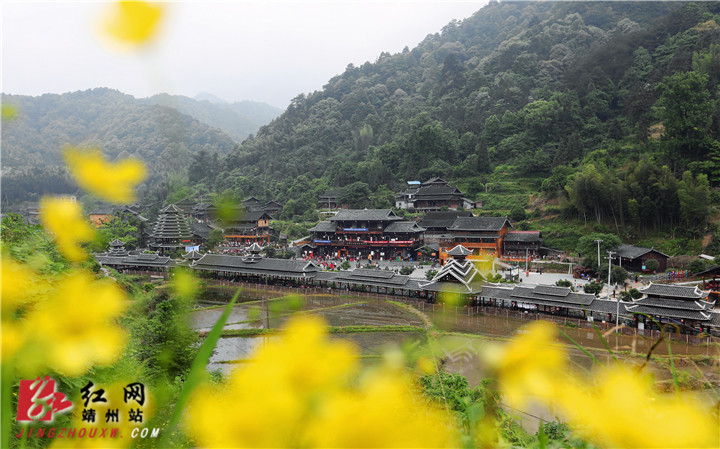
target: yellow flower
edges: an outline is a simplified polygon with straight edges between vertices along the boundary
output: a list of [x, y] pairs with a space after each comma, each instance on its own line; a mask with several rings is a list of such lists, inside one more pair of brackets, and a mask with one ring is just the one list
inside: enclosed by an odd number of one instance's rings
[[2, 120], [5, 120], [9, 121], [15, 119], [17, 116], [17, 109], [15, 105], [3, 103], [1, 107], [1, 112]]
[[125, 296], [118, 286], [108, 280], [96, 280], [89, 274], [83, 271], [73, 271], [59, 282], [51, 297], [35, 305], [22, 322], [28, 334], [28, 345], [24, 350], [23, 360], [18, 362], [23, 368], [31, 370], [43, 363], [59, 372], [72, 376], [81, 374], [94, 364], [105, 365], [111, 364], [123, 351], [126, 338], [125, 333], [114, 322], [126, 307]]
[[396, 370], [377, 369], [372, 371], [362, 378], [360, 384], [355, 390], [331, 396], [320, 408], [320, 416], [308, 426], [309, 439], [315, 447], [387, 447], [391, 448], [412, 447], [457, 447], [458, 443], [452, 422], [447, 414], [421, 397], [413, 388], [413, 384], [408, 375]]
[[691, 398], [680, 395], [659, 395], [652, 390], [652, 378], [647, 375], [641, 375], [626, 367], [615, 365], [610, 369], [595, 372], [592, 378], [578, 376], [567, 369], [564, 364], [565, 352], [555, 344], [555, 328], [547, 322], [538, 321], [524, 328], [524, 332], [511, 343], [486, 355], [486, 359], [496, 371], [501, 392], [513, 404], [523, 404], [528, 397], [539, 400], [565, 420], [583, 437], [602, 447], [617, 448], [637, 448], [720, 447], [720, 425], [717, 414]]
[[595, 383], [572, 382], [559, 389], [555, 404], [564, 417], [585, 437], [605, 447], [644, 448], [675, 448], [688, 447], [701, 448], [720, 447], [720, 423], [710, 410], [690, 397], [682, 395], [659, 395], [652, 390], [652, 378], [647, 375], [640, 375], [625, 367], [617, 366], [607, 371], [597, 374]]
[[40, 202], [40, 218], [43, 225], [54, 237], [59, 250], [71, 261], [83, 261], [87, 256], [86, 252], [80, 247], [80, 242], [91, 241], [95, 235], [95, 231], [83, 217], [80, 204], [61, 198], [45, 197]]
[[181, 267], [173, 271], [173, 284], [176, 295], [184, 302], [188, 302], [194, 299], [198, 293], [200, 288], [198, 281], [193, 272], [188, 269], [185, 269]]
[[555, 388], [561, 387], [564, 375], [565, 353], [556, 341], [556, 329], [551, 323], [544, 321], [537, 321], [524, 327], [522, 332], [501, 349], [497, 347], [489, 346], [483, 354], [490, 366], [497, 371], [499, 385], [508, 401], [515, 406], [520, 406], [524, 404], [528, 396], [536, 396], [551, 397], [555, 392]]
[[38, 299], [38, 295], [42, 292], [44, 283], [40, 275], [27, 265], [18, 262], [10, 256], [3, 254], [0, 269], [0, 299], [2, 306], [2, 319], [9, 319], [15, 311], [21, 304]]
[[108, 163], [99, 149], [83, 150], [71, 147], [66, 147], [63, 153], [67, 165], [71, 174], [79, 186], [107, 201], [115, 203], [128, 203], [135, 200], [135, 187], [144, 180], [146, 173], [145, 165], [140, 161], [135, 159], [126, 159], [113, 163]]
[[105, 34], [120, 43], [136, 47], [149, 42], [156, 34], [163, 15], [163, 6], [159, 4], [152, 4], [148, 2], [140, 1], [120, 1], [113, 3], [108, 11], [103, 24], [103, 30]]
[[447, 417], [418, 399], [407, 378], [402, 373], [394, 372], [366, 376], [358, 387], [352, 388], [352, 382], [358, 374], [357, 351], [346, 342], [329, 339], [320, 320], [312, 317], [301, 317], [291, 320], [284, 334], [260, 349], [253, 359], [236, 370], [225, 386], [203, 386], [193, 393], [186, 416], [186, 427], [200, 445], [212, 447], [349, 447], [382, 445], [400, 447], [450, 444]]

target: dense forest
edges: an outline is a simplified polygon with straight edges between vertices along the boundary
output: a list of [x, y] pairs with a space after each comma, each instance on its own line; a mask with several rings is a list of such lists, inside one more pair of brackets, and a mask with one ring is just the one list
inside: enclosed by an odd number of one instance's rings
[[720, 110], [717, 103], [720, 74], [720, 4], [667, 2], [493, 2], [462, 22], [452, 22], [414, 48], [392, 55], [383, 52], [374, 63], [347, 67], [344, 73], [331, 79], [321, 91], [297, 96], [283, 114], [227, 156], [224, 170], [194, 189], [223, 189], [287, 202], [286, 218], [314, 206], [317, 192], [327, 187], [344, 187], [350, 194], [366, 192], [365, 206], [386, 206], [405, 181], [441, 176], [452, 181], [477, 200], [497, 179], [522, 179], [549, 204], [557, 204], [564, 217], [610, 226], [612, 231], [629, 239], [648, 231], [684, 231], [693, 236], [706, 232], [714, 189], [720, 182]]
[[[212, 169], [213, 162], [217, 166], [221, 157], [235, 148], [240, 141], [274, 118], [280, 111], [263, 103], [243, 102], [228, 104], [215, 104], [179, 96], [157, 95], [147, 99], [138, 99], [114, 90], [100, 88], [60, 95], [50, 94], [34, 97], [2, 94], [2, 102], [13, 106], [17, 110], [16, 119], [3, 123], [2, 134], [3, 196], [11, 203], [34, 199], [41, 193], [73, 193], [76, 189], [60, 167], [60, 153], [63, 145], [100, 146], [109, 158], [114, 159], [134, 156], [148, 163], [151, 174], [144, 191], [153, 191], [152, 187], [172, 176], [186, 177], [189, 163], [194, 156], [208, 169]], [[243, 114], [252, 115], [252, 120]]]

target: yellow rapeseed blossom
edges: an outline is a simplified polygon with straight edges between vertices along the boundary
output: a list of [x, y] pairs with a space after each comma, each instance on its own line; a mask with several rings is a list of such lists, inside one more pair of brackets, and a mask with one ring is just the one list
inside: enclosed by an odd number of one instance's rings
[[11, 120], [15, 119], [17, 116], [17, 107], [11, 104], [4, 103], [1, 107], [1, 114], [2, 120], [10, 121]]
[[523, 328], [523, 332], [503, 348], [488, 346], [483, 354], [492, 369], [496, 369], [500, 388], [509, 402], [515, 406], [522, 406], [526, 401], [527, 396], [535, 396], [552, 397], [555, 393], [555, 388], [562, 386], [565, 361], [565, 352], [556, 341], [557, 331], [551, 323], [544, 321], [537, 321]]
[[717, 414], [691, 398], [680, 394], [660, 395], [652, 390], [652, 378], [620, 365], [594, 372], [594, 378], [580, 377], [568, 370], [563, 362], [568, 354], [555, 343], [555, 329], [550, 323], [539, 321], [524, 327], [523, 333], [503, 348], [494, 347], [484, 355], [497, 375], [501, 393], [513, 405], [523, 404], [526, 398], [532, 398], [543, 403], [565, 420], [582, 436], [600, 447], [617, 448], [669, 448], [692, 447], [701, 448], [720, 447], [720, 425]]
[[23, 359], [17, 362], [20, 368], [30, 372], [40, 366], [47, 366], [61, 373], [72, 376], [81, 374], [94, 364], [103, 365], [111, 364], [122, 353], [126, 339], [125, 332], [114, 322], [126, 307], [125, 295], [119, 287], [109, 280], [96, 280], [86, 271], [72, 271], [58, 282], [52, 294], [49, 298], [34, 305], [21, 322], [27, 334], [27, 343], [23, 350]]
[[63, 152], [64, 158], [71, 174], [80, 187], [96, 195], [104, 200], [115, 203], [128, 203], [135, 200], [135, 187], [144, 180], [146, 175], [145, 165], [137, 159], [126, 159], [113, 163], [108, 162], [99, 149], [83, 150], [72, 147], [66, 147]]
[[641, 375], [626, 367], [616, 366], [611, 369], [596, 374], [595, 381], [590, 383], [571, 382], [556, 390], [557, 396], [553, 402], [558, 412], [586, 438], [604, 447], [643, 448], [720, 448], [720, 424], [716, 414], [690, 397], [682, 394], [671, 395], [655, 393], [652, 389], [652, 378], [648, 375]]
[[163, 14], [164, 5], [158, 4], [154, 4], [143, 1], [119, 1], [111, 4], [103, 23], [102, 31], [108, 36], [118, 43], [135, 47], [148, 43], [157, 33]]
[[366, 374], [354, 390], [331, 396], [327, 401], [320, 405], [320, 416], [308, 426], [309, 439], [315, 447], [371, 447], [376, 448], [433, 447], [457, 447], [458, 443], [453, 424], [448, 414], [421, 397], [413, 388], [412, 379], [406, 374], [397, 370], [379, 369]]
[[39, 299], [38, 296], [44, 289], [42, 279], [37, 272], [27, 265], [19, 262], [7, 255], [3, 253], [0, 266], [0, 299], [2, 306], [2, 319], [8, 319], [21, 304]]
[[186, 427], [200, 445], [212, 447], [370, 447], [379, 444], [392, 447], [423, 446], [439, 441], [448, 444], [447, 417], [432, 409], [421, 408], [426, 404], [416, 397], [405, 377], [398, 373], [387, 376], [365, 377], [357, 388], [351, 387], [358, 374], [357, 350], [347, 342], [329, 339], [320, 320], [311, 316], [292, 319], [283, 335], [261, 348], [252, 360], [234, 372], [226, 385], [201, 387], [193, 393], [186, 416]]
[[43, 197], [40, 204], [40, 220], [44, 227], [53, 235], [59, 249], [65, 257], [72, 261], [81, 261], [87, 257], [87, 253], [81, 248], [80, 243], [91, 241], [95, 236], [95, 231], [83, 217], [81, 204], [61, 198]]
[[35, 271], [27, 265], [18, 262], [8, 255], [2, 254], [0, 285], [0, 298], [2, 305], [1, 339], [2, 343], [2, 362], [11, 359], [24, 344], [25, 336], [21, 323], [15, 315], [20, 308], [28, 304], [45, 298], [50, 289], [49, 284]]

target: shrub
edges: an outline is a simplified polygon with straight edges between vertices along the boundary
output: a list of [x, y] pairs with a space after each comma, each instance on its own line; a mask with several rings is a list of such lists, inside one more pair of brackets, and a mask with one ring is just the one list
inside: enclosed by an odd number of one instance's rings
[[403, 275], [409, 275], [413, 273], [415, 269], [414, 267], [410, 266], [405, 266], [400, 269], [400, 274]]
[[585, 284], [583, 288], [585, 293], [598, 295], [602, 290], [603, 288], [603, 284], [595, 281]]
[[654, 259], [650, 259], [644, 262], [647, 270], [654, 272], [659, 268], [659, 262]]

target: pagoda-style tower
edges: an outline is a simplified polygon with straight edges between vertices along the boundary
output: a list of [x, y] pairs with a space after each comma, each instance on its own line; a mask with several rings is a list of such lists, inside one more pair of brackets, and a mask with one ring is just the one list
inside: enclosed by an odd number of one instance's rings
[[186, 220], [185, 215], [180, 208], [172, 204], [161, 210], [161, 215], [160, 215], [152, 230], [150, 248], [157, 249], [161, 255], [169, 255], [186, 246], [192, 246], [192, 231]]
[[110, 247], [106, 254], [107, 256], [111, 256], [120, 257], [129, 255], [127, 251], [124, 246], [124, 242], [118, 239], [116, 239], [109, 244]]
[[466, 259], [466, 257], [472, 254], [471, 250], [461, 245], [457, 245], [446, 253], [453, 258], [448, 261], [430, 282], [418, 284], [422, 289], [437, 294], [459, 294], [465, 296], [473, 295], [479, 293], [482, 289], [485, 281], [484, 277], [475, 266], [472, 261]]

